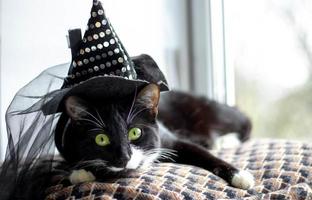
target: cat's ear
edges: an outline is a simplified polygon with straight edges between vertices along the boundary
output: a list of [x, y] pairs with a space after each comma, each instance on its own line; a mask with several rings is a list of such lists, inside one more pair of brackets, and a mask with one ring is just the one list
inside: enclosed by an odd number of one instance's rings
[[78, 120], [78, 119], [87, 115], [87, 109], [88, 111], [87, 103], [82, 99], [78, 97], [74, 96], [70, 96], [66, 98], [65, 103], [66, 111], [69, 116], [74, 120]]
[[158, 110], [158, 106], [160, 95], [160, 89], [158, 85], [154, 84], [149, 84], [140, 91], [137, 97], [136, 102], [151, 110], [151, 111], [153, 114], [157, 114]]

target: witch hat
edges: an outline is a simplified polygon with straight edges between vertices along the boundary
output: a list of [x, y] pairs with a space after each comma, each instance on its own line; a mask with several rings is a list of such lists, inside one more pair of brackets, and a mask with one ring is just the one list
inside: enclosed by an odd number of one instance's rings
[[[49, 108], [54, 107], [57, 102], [61, 106], [61, 102], [66, 96], [77, 95], [84, 96], [90, 98], [98, 98], [117, 99], [132, 94], [137, 88], [138, 90], [150, 83], [154, 83], [159, 85], [161, 91], [169, 90], [166, 79], [154, 60], [149, 56], [144, 54], [136, 57], [130, 57], [110, 22], [106, 16], [103, 8], [101, 2], [97, 0], [93, 0], [93, 5], [91, 11], [91, 16], [88, 22], [88, 25], [82, 40], [79, 31], [74, 31], [68, 36], [71, 42], [72, 56], [72, 60], [68, 75], [65, 79], [62, 90], [53, 95], [51, 100], [41, 107], [45, 114], [52, 114]], [[60, 112], [65, 109], [60, 106], [57, 110]]]

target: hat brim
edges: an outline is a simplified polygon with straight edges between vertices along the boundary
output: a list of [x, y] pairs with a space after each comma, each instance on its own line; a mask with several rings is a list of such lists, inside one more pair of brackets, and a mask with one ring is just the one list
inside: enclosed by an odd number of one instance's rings
[[90, 79], [75, 86], [74, 86], [66, 93], [64, 95], [59, 103], [58, 112], [62, 112], [64, 109], [62, 105], [64, 100], [69, 96], [78, 96], [82, 98], [91, 100], [102, 99], [117, 100], [130, 95], [136, 90], [140, 90], [149, 83], [147, 81], [139, 80], [131, 80], [116, 76], [101, 76], [95, 77]]
[[154, 83], [159, 85], [161, 91], [165, 91], [169, 90], [166, 79], [159, 68], [155, 62], [150, 56], [146, 55], [139, 55], [141, 56], [133, 57], [132, 59], [136, 67], [138, 79], [132, 80], [117, 76], [99, 76], [91, 78], [74, 86], [70, 88], [65, 88], [58, 91], [54, 91], [52, 96], [47, 96], [49, 100], [44, 103], [41, 107], [42, 112], [46, 115], [53, 114], [56, 112], [61, 112], [64, 110], [63, 103], [64, 99], [69, 96], [77, 96], [84, 97], [88, 99], [119, 99], [132, 94], [135, 90], [140, 91], [144, 87], [150, 83]]

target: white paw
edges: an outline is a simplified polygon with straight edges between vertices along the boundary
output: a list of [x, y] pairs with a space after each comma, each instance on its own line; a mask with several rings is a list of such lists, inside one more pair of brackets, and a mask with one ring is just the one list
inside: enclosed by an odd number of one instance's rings
[[218, 149], [227, 148], [234, 148], [240, 146], [241, 142], [238, 137], [238, 134], [236, 133], [230, 133], [223, 136], [220, 136], [216, 138], [213, 145], [213, 149], [220, 150]]
[[255, 183], [254, 177], [253, 176], [250, 172], [242, 170], [240, 171], [234, 175], [233, 179], [232, 177], [231, 185], [238, 188], [247, 190], [248, 189], [253, 187]]
[[79, 170], [73, 170], [69, 177], [69, 179], [72, 184], [76, 184], [84, 182], [90, 182], [95, 180], [95, 176], [92, 173], [92, 172], [87, 171], [83, 169]]

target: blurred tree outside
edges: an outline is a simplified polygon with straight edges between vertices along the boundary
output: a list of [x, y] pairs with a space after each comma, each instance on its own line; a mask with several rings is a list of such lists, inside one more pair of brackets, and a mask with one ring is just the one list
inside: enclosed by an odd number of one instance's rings
[[264, 102], [267, 99], [262, 97], [266, 95], [260, 93], [261, 89], [261, 83], [247, 80], [242, 77], [238, 78], [239, 74], [236, 75], [237, 106], [252, 119], [253, 127], [253, 137], [260, 138], [258, 137], [282, 138], [287, 139], [308, 140], [306, 139], [312, 140], [312, 81], [309, 81], [305, 84], [289, 93], [285, 96], [273, 102], [268, 101]]
[[[312, 44], [311, 46], [312, 35], [310, 19], [307, 24], [306, 18], [312, 17], [312, 2], [307, 0], [287, 1], [275, 1], [271, 4], [277, 15], [285, 20], [288, 26], [289, 30], [293, 32], [294, 39], [301, 52], [301, 58], [305, 60], [308, 74], [306, 81], [298, 86], [289, 89], [277, 98], [268, 98], [268, 96], [274, 96], [274, 91], [270, 91], [270, 87], [263, 81], [256, 80], [241, 72], [240, 66], [235, 66], [236, 92], [236, 101], [239, 108], [252, 118], [253, 126], [253, 137], [263, 137], [305, 140], [312, 140]], [[277, 74], [276, 79], [281, 78]], [[282, 75], [283, 71], [279, 73]]]

